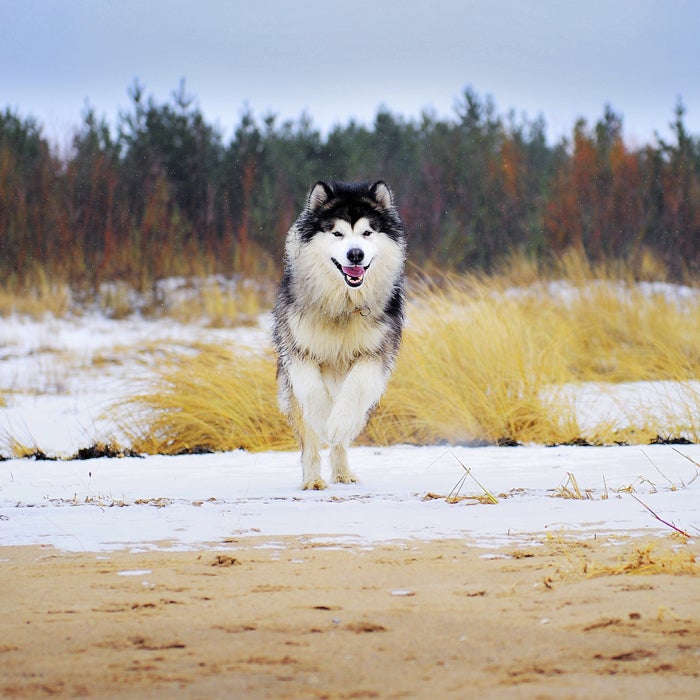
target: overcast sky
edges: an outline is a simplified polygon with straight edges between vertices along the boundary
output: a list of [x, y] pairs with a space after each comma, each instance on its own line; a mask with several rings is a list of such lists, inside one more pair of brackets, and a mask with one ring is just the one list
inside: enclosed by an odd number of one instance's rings
[[129, 109], [128, 87], [137, 78], [160, 104], [168, 99], [182, 78], [207, 119], [228, 137], [246, 105], [259, 116], [272, 112], [295, 120], [305, 110], [322, 130], [354, 118], [370, 125], [380, 105], [409, 118], [431, 109], [440, 117], [453, 116], [455, 101], [469, 85], [481, 96], [492, 95], [500, 115], [512, 109], [531, 118], [543, 115], [550, 141], [569, 134], [578, 116], [592, 123], [602, 116], [606, 102], [622, 115], [626, 140], [634, 145], [653, 140], [655, 131], [666, 137], [679, 95], [687, 107], [686, 126], [700, 136], [700, 2], [691, 0], [317, 0], [0, 0], [0, 105], [37, 118], [50, 138], [68, 144], [87, 102], [113, 125], [120, 111]]

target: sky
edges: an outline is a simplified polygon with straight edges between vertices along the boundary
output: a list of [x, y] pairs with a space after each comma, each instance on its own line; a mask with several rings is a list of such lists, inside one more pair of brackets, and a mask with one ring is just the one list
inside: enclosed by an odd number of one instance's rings
[[606, 103], [622, 116], [624, 137], [633, 146], [655, 141], [655, 132], [667, 139], [679, 97], [686, 107], [685, 125], [692, 134], [700, 135], [700, 2], [693, 0], [351, 0], [39, 0], [0, 0], [0, 110], [10, 109], [41, 124], [47, 137], [58, 147], [67, 149], [87, 104], [114, 126], [121, 112], [130, 111], [129, 87], [137, 79], [159, 104], [167, 102], [182, 80], [207, 120], [228, 139], [246, 108], [259, 117], [275, 112], [280, 120], [297, 119], [306, 112], [323, 132], [353, 119], [371, 125], [380, 107], [411, 120], [426, 110], [441, 118], [455, 117], [455, 106], [468, 86], [483, 98], [491, 95], [499, 114], [544, 118], [550, 143], [570, 135], [578, 117], [592, 125], [603, 115]]

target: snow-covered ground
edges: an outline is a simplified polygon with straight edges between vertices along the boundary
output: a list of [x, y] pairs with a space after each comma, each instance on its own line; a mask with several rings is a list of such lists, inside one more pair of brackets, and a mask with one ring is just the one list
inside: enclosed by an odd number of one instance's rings
[[[324, 492], [299, 491], [301, 472], [296, 452], [280, 452], [64, 461], [7, 460], [0, 463], [0, 544], [50, 544], [64, 549], [89, 551], [116, 548], [221, 546], [251, 534], [272, 539], [285, 535], [303, 535], [315, 540], [350, 540], [367, 543], [392, 540], [456, 537], [491, 545], [558, 532], [639, 534], [670, 533], [672, 528], [654, 518], [652, 513], [696, 537], [700, 531], [700, 445], [642, 447], [528, 447], [504, 448], [424, 447], [352, 448], [350, 462], [362, 481], [355, 485], [332, 485]], [[100, 440], [118, 437], [104, 410], [148, 378], [159, 356], [154, 348], [211, 342], [259, 347], [268, 344], [268, 319], [263, 317], [258, 327], [226, 330], [135, 318], [115, 322], [95, 313], [72, 319], [36, 321], [17, 318], [0, 319], [0, 395], [5, 394], [8, 406], [0, 408], [0, 454], [8, 455], [11, 438], [49, 454], [67, 456]], [[664, 412], [673, 409], [667, 398], [680, 389], [657, 383], [609, 388], [584, 387], [575, 398], [586, 421], [623, 415], [633, 396], [649, 396]], [[471, 470], [458, 495], [476, 497], [446, 501], [466, 471]], [[496, 504], [483, 503], [483, 487], [499, 498]], [[562, 498], [578, 489], [584, 499]]]
[[[579, 447], [454, 448], [389, 447], [352, 449], [351, 461], [363, 481], [356, 485], [333, 485], [323, 492], [299, 491], [300, 471], [295, 453], [246, 453], [55, 462], [12, 460], [0, 464], [0, 544], [51, 544], [64, 549], [89, 551], [127, 547], [185, 547], [224, 542], [249, 535], [274, 536], [305, 535], [315, 540], [348, 539], [369, 543], [386, 540], [463, 537], [490, 545], [564, 530], [591, 533], [641, 534], [672, 530], [656, 520], [626, 489], [630, 489], [658, 515], [693, 534], [698, 534], [700, 486], [696, 467], [668, 446], [599, 448]], [[495, 505], [469, 499], [448, 504], [445, 499], [465, 472], [459, 461], [499, 500]], [[572, 489], [571, 474], [581, 492], [590, 492], [591, 500], [575, 500], [558, 497], [564, 488]], [[461, 489], [462, 495], [484, 496], [480, 487], [469, 477]], [[700, 461], [699, 447], [683, 447], [683, 453]]]

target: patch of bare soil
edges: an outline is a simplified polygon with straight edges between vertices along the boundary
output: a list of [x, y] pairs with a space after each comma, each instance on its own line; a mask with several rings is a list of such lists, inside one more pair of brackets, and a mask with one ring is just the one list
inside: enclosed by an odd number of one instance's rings
[[0, 548], [0, 694], [4, 697], [158, 697], [169, 693], [184, 698], [234, 697], [257, 698], [697, 698], [700, 685], [700, 598], [698, 545], [670, 537], [657, 541], [570, 540], [560, 537], [511, 549], [487, 550], [457, 540], [383, 545], [370, 549], [353, 546], [323, 547], [296, 537], [285, 540], [276, 548], [260, 539], [246, 539], [204, 551], [77, 554], [39, 548]]

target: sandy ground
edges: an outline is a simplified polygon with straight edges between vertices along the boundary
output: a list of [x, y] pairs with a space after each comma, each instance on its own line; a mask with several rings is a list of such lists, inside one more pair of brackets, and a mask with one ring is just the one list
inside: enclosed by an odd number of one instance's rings
[[250, 538], [200, 551], [69, 553], [37, 547], [0, 548], [0, 695], [5, 697], [362, 698], [697, 698], [700, 694], [700, 625], [699, 544], [666, 537], [652, 541], [597, 538], [578, 542], [560, 535], [535, 544], [495, 550], [480, 548], [459, 540], [374, 546], [318, 545], [298, 537], [272, 542]]

